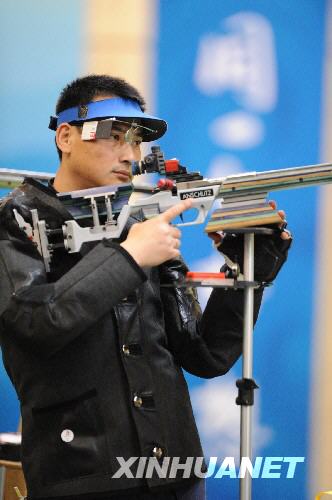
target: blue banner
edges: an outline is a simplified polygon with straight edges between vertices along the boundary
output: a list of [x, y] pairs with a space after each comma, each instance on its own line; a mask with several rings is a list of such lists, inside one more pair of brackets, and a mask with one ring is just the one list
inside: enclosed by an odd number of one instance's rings
[[[188, 0], [161, 0], [160, 5], [160, 28], [158, 62], [158, 113], [169, 122], [169, 131], [160, 143], [168, 159], [175, 156], [192, 171], [200, 170], [205, 176], [212, 177], [247, 171], [256, 171], [319, 163], [322, 75], [324, 51], [324, 32], [325, 0], [286, 3], [279, 0], [272, 2], [237, 0], [193, 2]], [[312, 233], [316, 223], [317, 189], [311, 188], [272, 195], [280, 208], [286, 210], [290, 228], [296, 235], [289, 259], [273, 287], [265, 292], [265, 298], [255, 333], [254, 360], [254, 377], [260, 387], [255, 400], [253, 441], [255, 455], [266, 457], [305, 457], [304, 463], [298, 463], [293, 478], [286, 478], [287, 468], [284, 462], [275, 477], [268, 479], [256, 478], [253, 485], [253, 499], [306, 499], [308, 470], [310, 357], [314, 279], [315, 242]], [[221, 379], [206, 381], [188, 376], [196, 416], [206, 455], [222, 458], [239, 455], [239, 408], [235, 404], [236, 390], [235, 381], [241, 374], [241, 365], [239, 361], [231, 372]], [[202, 226], [184, 230], [183, 254], [193, 269], [216, 271], [221, 263], [220, 256], [213, 254], [209, 242], [202, 234]], [[238, 480], [226, 476], [208, 479], [209, 500], [224, 498], [230, 500], [238, 498]]]

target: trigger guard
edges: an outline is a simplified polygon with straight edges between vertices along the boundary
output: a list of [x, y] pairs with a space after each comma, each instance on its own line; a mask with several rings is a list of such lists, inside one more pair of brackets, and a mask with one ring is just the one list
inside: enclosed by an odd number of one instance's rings
[[204, 223], [208, 211], [206, 210], [205, 206], [201, 205], [200, 207], [194, 207], [196, 206], [190, 207], [198, 210], [198, 213], [197, 218], [192, 221], [188, 222], [178, 223], [175, 225], [178, 227], [190, 226], [193, 225], [200, 224]]

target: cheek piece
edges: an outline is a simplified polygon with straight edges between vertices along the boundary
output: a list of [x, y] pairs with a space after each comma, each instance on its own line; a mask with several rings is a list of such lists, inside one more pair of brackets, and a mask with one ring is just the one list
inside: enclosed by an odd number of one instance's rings
[[82, 140], [92, 140], [100, 138], [110, 138], [113, 122], [119, 122], [130, 126], [125, 138], [126, 142], [132, 143], [141, 140], [147, 142], [156, 140], [163, 136], [167, 129], [167, 122], [157, 117], [146, 114], [142, 111], [138, 102], [130, 99], [116, 98], [111, 98], [98, 101], [94, 101], [90, 103], [69, 108], [59, 113], [58, 116], [50, 116], [49, 128], [55, 131], [61, 123], [83, 126], [84, 130], [84, 135], [82, 134]]

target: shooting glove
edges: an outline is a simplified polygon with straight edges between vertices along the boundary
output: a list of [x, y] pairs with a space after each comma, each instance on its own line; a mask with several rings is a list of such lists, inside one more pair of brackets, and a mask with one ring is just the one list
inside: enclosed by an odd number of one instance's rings
[[[274, 235], [255, 235], [254, 264], [254, 279], [263, 282], [272, 282], [276, 277], [287, 258], [288, 252], [292, 242], [292, 238], [284, 241], [280, 236], [280, 231], [276, 231]], [[233, 234], [226, 234], [217, 246], [218, 251], [222, 253], [226, 259], [226, 266], [228, 258], [234, 263], [239, 264], [241, 273], [243, 273], [244, 241], [244, 236], [241, 234], [237, 235]]]

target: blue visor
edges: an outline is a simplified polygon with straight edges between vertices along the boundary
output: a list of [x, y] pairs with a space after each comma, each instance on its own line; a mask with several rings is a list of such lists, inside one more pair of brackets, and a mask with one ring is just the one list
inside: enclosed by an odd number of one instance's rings
[[126, 121], [130, 124], [133, 122], [143, 127], [140, 132], [144, 141], [152, 141], [158, 139], [163, 136], [167, 129], [167, 123], [161, 119], [144, 113], [137, 102], [130, 99], [125, 99], [116, 97], [88, 103], [89, 104], [76, 106], [65, 110], [59, 113], [57, 117], [51, 117], [49, 128], [55, 130], [63, 123], [77, 124], [93, 120], [97, 121], [112, 118], [119, 119]]

